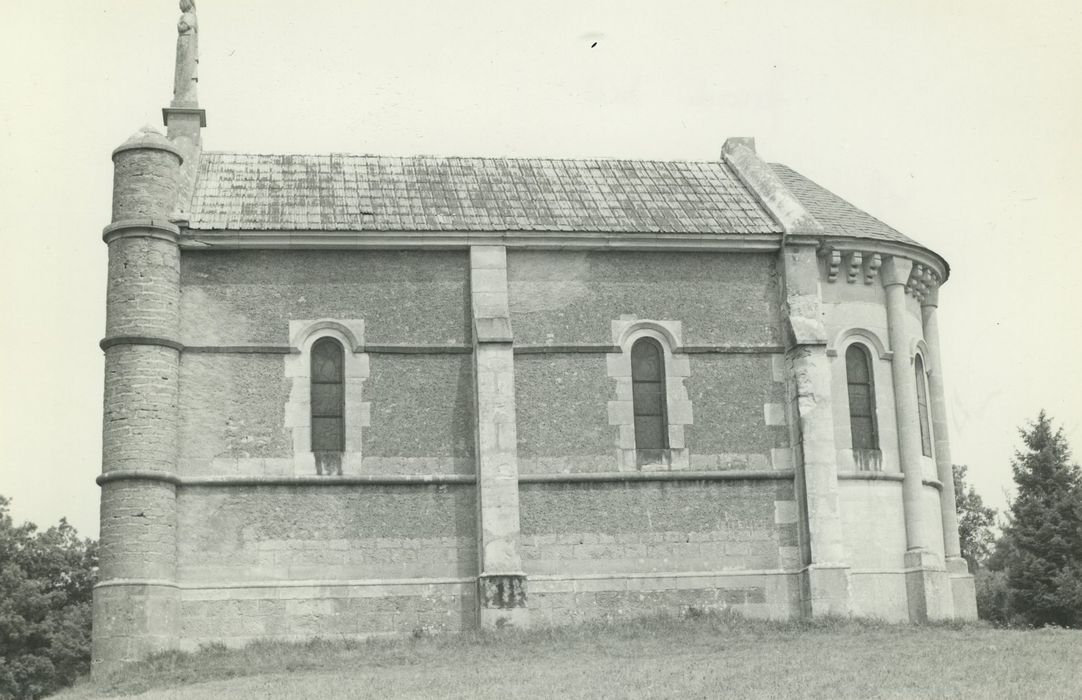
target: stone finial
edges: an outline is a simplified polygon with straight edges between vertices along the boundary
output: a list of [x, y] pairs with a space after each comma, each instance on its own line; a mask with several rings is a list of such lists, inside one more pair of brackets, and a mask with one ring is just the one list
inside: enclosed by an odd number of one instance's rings
[[197, 89], [198, 77], [198, 24], [194, 0], [180, 0], [179, 7], [182, 13], [177, 25], [178, 35], [176, 50], [176, 62], [173, 107], [196, 107], [198, 103]]

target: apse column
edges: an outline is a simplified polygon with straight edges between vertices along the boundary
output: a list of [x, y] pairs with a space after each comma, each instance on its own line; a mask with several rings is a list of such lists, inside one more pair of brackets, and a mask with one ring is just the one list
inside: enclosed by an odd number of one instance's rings
[[880, 272], [886, 295], [887, 318], [892, 355], [892, 378], [897, 427], [899, 458], [903, 474], [903, 506], [907, 546], [904, 561], [910, 620], [917, 622], [951, 617], [952, 609], [948, 596], [946, 575], [941, 563], [929, 547], [927, 518], [923, 504], [922, 452], [917, 393], [910, 339], [906, 326], [907, 304], [906, 288], [913, 265], [911, 260], [892, 255], [885, 259]]
[[921, 301], [923, 332], [929, 361], [926, 371], [928, 379], [937, 471], [942, 486], [941, 499], [941, 514], [946, 566], [950, 577], [955, 619], [977, 620], [974, 582], [966, 562], [961, 556], [951, 453], [938, 324], [938, 298], [939, 290], [938, 285], [930, 288]]

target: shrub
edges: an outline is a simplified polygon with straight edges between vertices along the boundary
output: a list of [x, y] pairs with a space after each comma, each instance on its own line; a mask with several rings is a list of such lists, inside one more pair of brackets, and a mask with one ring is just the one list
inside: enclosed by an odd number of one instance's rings
[[10, 500], [0, 495], [0, 698], [37, 698], [69, 684], [89, 670], [92, 590], [97, 574], [97, 545], [93, 540], [79, 538], [75, 529], [63, 519], [55, 526], [41, 533], [31, 522], [15, 526], [9, 513]]

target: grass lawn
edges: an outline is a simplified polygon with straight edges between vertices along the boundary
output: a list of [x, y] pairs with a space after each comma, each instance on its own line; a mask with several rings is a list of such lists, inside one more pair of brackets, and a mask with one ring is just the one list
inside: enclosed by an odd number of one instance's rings
[[357, 641], [316, 640], [306, 644], [258, 643], [241, 650], [208, 647], [196, 653], [166, 653], [127, 668], [110, 677], [82, 683], [58, 696], [66, 699], [125, 696], [143, 698], [284, 698], [433, 697], [466, 698], [724, 697], [741, 698], [1082, 698], [1082, 630], [1031, 630], [996, 629], [982, 624], [915, 626], [837, 620], [770, 623], [714, 614], [686, 619], [656, 618], [570, 628], [469, 634], [417, 639]]

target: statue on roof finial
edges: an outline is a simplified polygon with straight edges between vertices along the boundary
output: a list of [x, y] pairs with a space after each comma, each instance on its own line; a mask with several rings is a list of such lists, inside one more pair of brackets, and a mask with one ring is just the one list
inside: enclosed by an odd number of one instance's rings
[[198, 65], [198, 25], [194, 0], [180, 0], [179, 7], [182, 13], [177, 25], [178, 34], [176, 54], [176, 66], [173, 107], [196, 107], [198, 102], [196, 86], [198, 81], [197, 69]]

